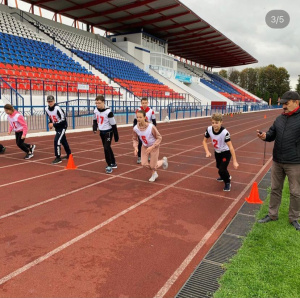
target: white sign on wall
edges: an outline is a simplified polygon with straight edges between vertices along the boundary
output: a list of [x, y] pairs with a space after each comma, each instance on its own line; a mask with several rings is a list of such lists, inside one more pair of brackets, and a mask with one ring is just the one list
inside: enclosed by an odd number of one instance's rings
[[89, 85], [83, 84], [78, 84], [78, 85], [77, 89], [80, 90], [87, 90], [88, 92], [89, 88]]

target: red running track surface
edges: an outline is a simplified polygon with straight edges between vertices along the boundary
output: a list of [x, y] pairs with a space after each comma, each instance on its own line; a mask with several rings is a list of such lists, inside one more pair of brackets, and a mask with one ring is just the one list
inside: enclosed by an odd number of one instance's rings
[[202, 141], [206, 127], [210, 125], [210, 119], [206, 118], [158, 124], [158, 128], [163, 137], [159, 156], [167, 156], [169, 160], [169, 170], [158, 170], [159, 177], [155, 183], [147, 182], [151, 174], [137, 164], [133, 155], [131, 127], [119, 128], [120, 142], [112, 145], [119, 168], [109, 175], [105, 174], [105, 164], [103, 150], [99, 136], [91, 132], [77, 133], [67, 135], [78, 170], [65, 170], [66, 161], [58, 165], [50, 165], [53, 158], [53, 136], [27, 139], [27, 142], [36, 144], [35, 157], [28, 161], [23, 159], [24, 155], [12, 141], [3, 142], [7, 149], [5, 154], [0, 156], [0, 265], [0, 297], [173, 297], [224, 230], [244, 201], [254, 181], [259, 181], [271, 166], [271, 153], [273, 144], [267, 144], [265, 165], [263, 167], [264, 143], [256, 137], [256, 129], [267, 131], [280, 111], [268, 111], [266, 120], [263, 113], [252, 113], [225, 117], [224, 126], [229, 130], [240, 166], [238, 170], [234, 170], [231, 162], [229, 169], [233, 178], [231, 192], [223, 192], [223, 184], [215, 181], [217, 174], [214, 158], [205, 158]]

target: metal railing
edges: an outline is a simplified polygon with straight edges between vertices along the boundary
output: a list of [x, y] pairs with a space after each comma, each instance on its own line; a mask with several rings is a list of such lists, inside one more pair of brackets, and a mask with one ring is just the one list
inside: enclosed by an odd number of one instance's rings
[[[166, 116], [170, 120], [191, 118], [209, 116], [217, 112], [224, 114], [236, 113], [254, 111], [266, 110], [281, 107], [279, 106], [273, 106], [273, 107], [258, 105], [245, 105], [215, 106], [217, 107], [206, 105], [207, 106], [196, 105], [192, 103], [186, 103], [181, 105], [169, 104], [151, 106], [155, 111], [156, 117], [158, 121], [162, 121], [166, 120]], [[91, 127], [92, 125], [95, 106], [94, 101], [76, 102], [60, 103], [60, 107], [65, 111], [68, 123], [70, 129]], [[23, 114], [27, 122], [30, 131], [48, 131], [48, 119], [45, 113], [45, 105], [39, 106], [24, 106], [24, 110]], [[139, 103], [132, 101], [127, 103], [127, 105], [118, 105], [118, 102], [108, 100], [106, 103], [112, 110], [118, 124], [128, 124], [133, 122], [135, 115], [135, 111], [140, 108]], [[8, 129], [8, 125], [3, 107], [0, 106], [0, 118], [0, 133], [5, 133]], [[17, 110], [18, 106], [14, 106]]]

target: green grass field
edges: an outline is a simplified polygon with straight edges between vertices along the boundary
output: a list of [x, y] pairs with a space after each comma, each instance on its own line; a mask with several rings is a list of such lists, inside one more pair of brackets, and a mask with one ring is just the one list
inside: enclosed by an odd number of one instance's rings
[[[226, 297], [257, 297], [261, 298], [266, 297], [279, 297], [290, 298], [300, 297], [300, 280], [299, 276], [300, 268], [300, 231], [296, 231], [294, 227], [290, 225], [288, 220], [289, 194], [288, 184], [286, 180], [284, 187], [282, 202], [279, 212], [279, 221], [262, 224], [255, 223], [252, 229], [244, 240], [242, 246], [235, 257], [233, 257], [228, 264], [224, 264], [226, 270], [220, 281], [220, 288], [214, 295], [215, 298]], [[269, 196], [256, 216], [258, 219], [264, 217], [268, 212]]]

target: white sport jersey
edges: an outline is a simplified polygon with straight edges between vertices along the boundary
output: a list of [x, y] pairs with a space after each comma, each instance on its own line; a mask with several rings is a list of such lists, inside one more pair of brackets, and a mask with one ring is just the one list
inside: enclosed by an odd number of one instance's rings
[[53, 123], [60, 123], [66, 120], [65, 114], [63, 110], [57, 105], [55, 105], [53, 110], [50, 110], [48, 105], [46, 108], [46, 112]]
[[108, 108], [105, 109], [100, 112], [96, 107], [94, 111], [94, 119], [96, 119], [97, 120], [98, 128], [100, 131], [104, 131], [112, 129], [112, 125], [115, 125], [116, 123], [116, 122], [113, 116], [109, 118], [108, 116], [111, 112], [112, 111]]
[[12, 131], [16, 132], [23, 131], [23, 127], [22, 125], [19, 121], [18, 122], [19, 118], [23, 117], [18, 111], [14, 116], [10, 117], [8, 117], [8, 121], [9, 121], [11, 128], [12, 126]]
[[143, 131], [139, 130], [138, 125], [135, 125], [133, 129], [137, 134], [145, 147], [149, 147], [153, 145], [154, 144], [156, 140], [153, 135], [152, 133], [152, 129], [153, 125], [154, 124], [150, 123], [147, 128], [147, 129]]
[[221, 127], [220, 131], [218, 133], [214, 133], [212, 127], [213, 126], [209, 126], [206, 131], [205, 133], [205, 137], [207, 138], [211, 137], [213, 147], [216, 152], [219, 153], [230, 150], [226, 142], [230, 141], [230, 135], [226, 128]]
[[[156, 118], [154, 110], [149, 107], [147, 107], [146, 110], [144, 110], [146, 114], [146, 118], [147, 122], [152, 122], [153, 119], [157, 119]], [[141, 108], [136, 110], [136, 113], [140, 110], [143, 110], [142, 106]], [[135, 116], [136, 119], [136, 114]]]

